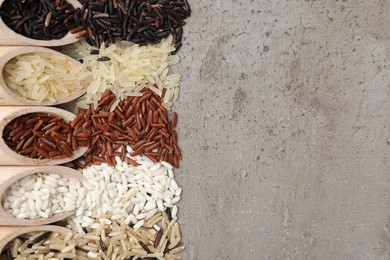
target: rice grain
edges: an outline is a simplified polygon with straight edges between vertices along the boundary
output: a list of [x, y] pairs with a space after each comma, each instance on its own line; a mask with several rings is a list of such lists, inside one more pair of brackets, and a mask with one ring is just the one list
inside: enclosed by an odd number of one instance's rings
[[[93, 104], [96, 108], [100, 99], [106, 90], [111, 90], [119, 100], [123, 100], [128, 96], [142, 96], [140, 91], [146, 87], [154, 92], [161, 97], [167, 89], [176, 93], [176, 95], [166, 95], [163, 104], [168, 109], [177, 98], [179, 90], [180, 75], [171, 71], [170, 66], [177, 64], [179, 60], [178, 55], [171, 55], [171, 52], [175, 49], [172, 44], [172, 35], [158, 44], [142, 46], [134, 43], [124, 42], [119, 41], [107, 48], [105, 48], [103, 44], [99, 50], [89, 45], [84, 41], [80, 41], [64, 48], [64, 52], [76, 59], [83, 59], [83, 72], [86, 76], [91, 74], [93, 78], [87, 89], [87, 93], [83, 98], [78, 101], [77, 106], [81, 108], [87, 109], [89, 104]], [[111, 109], [114, 110], [117, 104], [114, 104]], [[100, 54], [90, 55], [91, 52]]]
[[3, 207], [6, 212], [20, 219], [30, 219], [47, 218], [62, 212], [75, 210], [77, 197], [69, 196], [70, 190], [77, 186], [76, 182], [70, 180], [66, 178], [62, 178], [58, 175], [54, 174], [37, 173], [33, 175], [27, 176], [15, 182], [7, 189], [3, 195], [2, 202]]
[[92, 77], [88, 74], [81, 74], [82, 65], [73, 63], [68, 60], [62, 60], [63, 57], [55, 54], [43, 53], [25, 54], [15, 57], [6, 64], [3, 71], [3, 77], [6, 84], [11, 90], [22, 97], [30, 100], [55, 102], [60, 99], [66, 97], [75, 92], [87, 87]]

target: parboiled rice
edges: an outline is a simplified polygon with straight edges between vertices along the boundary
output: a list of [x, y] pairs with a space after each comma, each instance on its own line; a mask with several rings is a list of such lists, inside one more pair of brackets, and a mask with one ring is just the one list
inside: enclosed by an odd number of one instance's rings
[[48, 101], [55, 102], [61, 97], [68, 96], [78, 90], [85, 88], [92, 79], [90, 73], [81, 73], [82, 65], [78, 64], [72, 63], [64, 57], [60, 55], [45, 53], [37, 53], [33, 54], [25, 54], [17, 56], [6, 64], [3, 73], [4, 80], [8, 87], [23, 98], [39, 101]]
[[[141, 90], [145, 87], [149, 88], [160, 96], [166, 91], [164, 98], [163, 104], [166, 108], [170, 108], [173, 102], [178, 98], [179, 90], [180, 75], [171, 71], [170, 66], [179, 63], [179, 55], [170, 55], [175, 49], [172, 43], [172, 35], [155, 45], [140, 46], [130, 42], [118, 42], [106, 48], [102, 44], [98, 55], [90, 54], [92, 50], [97, 50], [96, 48], [89, 45], [84, 41], [80, 41], [64, 48], [64, 52], [76, 59], [83, 59], [83, 70], [88, 71], [93, 74], [93, 80], [88, 87], [86, 95], [79, 100], [77, 106], [83, 108], [88, 108], [87, 105], [93, 103], [97, 108], [97, 104], [104, 92], [109, 89], [121, 100], [128, 96], [141, 96]], [[102, 58], [108, 61], [97, 61]]]

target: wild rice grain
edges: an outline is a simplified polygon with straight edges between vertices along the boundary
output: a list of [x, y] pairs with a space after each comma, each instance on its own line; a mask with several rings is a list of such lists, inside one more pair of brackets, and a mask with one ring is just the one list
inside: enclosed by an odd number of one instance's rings
[[61, 39], [68, 33], [68, 29], [64, 25], [64, 21], [69, 21], [74, 18], [72, 14], [73, 6], [64, 1], [62, 1], [55, 7], [53, 1], [41, 0], [28, 1], [14, 0], [6, 0], [1, 4], [0, 13], [1, 18], [8, 27], [17, 33], [32, 39], [41, 40]]
[[185, 24], [184, 20], [192, 13], [187, 1], [179, 0], [173, 0], [169, 1], [163, 0], [144, 1], [90, 0], [79, 1], [83, 4], [83, 9], [77, 9], [72, 14], [71, 18], [65, 20], [65, 24], [70, 30], [76, 27], [82, 26], [89, 33], [84, 35], [88, 43], [97, 47], [103, 45], [108, 46], [113, 43], [118, 39], [129, 41], [142, 45], [150, 43], [158, 43], [169, 35], [173, 33], [173, 41], [177, 51], [181, 45], [183, 30], [182, 28]]
[[48, 232], [45, 232], [34, 239], [33, 238], [32, 243], [36, 244], [37, 243], [41, 242], [41, 241], [46, 239], [53, 233], [50, 231], [46, 231]]

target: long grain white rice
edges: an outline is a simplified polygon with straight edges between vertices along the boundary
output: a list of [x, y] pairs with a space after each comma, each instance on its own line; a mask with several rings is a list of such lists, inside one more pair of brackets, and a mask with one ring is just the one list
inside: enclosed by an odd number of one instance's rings
[[[181, 76], [177, 73], [173, 73], [170, 67], [178, 63], [179, 59], [179, 55], [170, 55], [175, 48], [172, 44], [172, 35], [158, 44], [142, 46], [129, 42], [119, 42], [112, 44], [106, 49], [103, 44], [99, 50], [100, 54], [96, 55], [89, 54], [91, 50], [97, 50], [96, 48], [89, 45], [84, 41], [80, 41], [74, 44], [65, 47], [63, 51], [76, 59], [83, 59], [83, 69], [93, 75], [93, 79], [88, 87], [86, 95], [78, 101], [77, 107], [87, 108], [87, 104], [96, 104], [104, 92], [109, 89], [121, 100], [128, 96], [141, 96], [141, 90], [146, 87], [149, 88], [160, 96], [162, 96], [164, 88], [167, 92], [163, 104], [166, 108], [170, 108], [172, 102], [176, 100], [179, 94], [179, 84]], [[101, 57], [109, 57], [110, 61], [97, 61]], [[111, 106], [112, 111], [117, 104]]]
[[5, 66], [3, 73], [4, 80], [8, 87], [23, 98], [39, 101], [47, 101], [56, 102], [59, 98], [68, 96], [76, 91], [87, 87], [92, 78], [90, 73], [81, 73], [82, 65], [73, 63], [60, 55], [45, 53], [36, 53], [34, 54], [26, 54], [20, 55], [9, 61]]

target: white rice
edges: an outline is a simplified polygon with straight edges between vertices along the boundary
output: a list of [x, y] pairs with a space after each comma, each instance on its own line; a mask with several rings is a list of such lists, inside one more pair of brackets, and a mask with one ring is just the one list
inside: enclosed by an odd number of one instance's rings
[[7, 63], [3, 71], [3, 78], [8, 87], [23, 98], [39, 101], [47, 101], [56, 102], [59, 97], [65, 97], [75, 92], [88, 86], [92, 78], [90, 74], [81, 73], [82, 65], [69, 62], [65, 57], [58, 55], [46, 53], [36, 53], [34, 54], [24, 54], [16, 57]]
[[54, 174], [37, 173], [23, 178], [12, 184], [5, 192], [2, 199], [2, 206], [6, 212], [20, 219], [29, 219], [48, 218], [55, 214], [61, 213], [65, 211], [72, 211], [76, 209], [77, 195], [71, 193], [71, 187], [76, 187], [77, 183], [69, 180], [58, 175]]
[[83, 227], [90, 227], [95, 224], [99, 225], [103, 214], [106, 218], [112, 221], [116, 221], [124, 217], [126, 225], [133, 224], [135, 229], [138, 229], [144, 225], [145, 221], [149, 219], [157, 212], [165, 211], [168, 208], [172, 208], [172, 212], [176, 217], [177, 211], [175, 204], [180, 201], [180, 188], [174, 178], [171, 168], [173, 167], [167, 163], [154, 163], [145, 156], [141, 155], [132, 158], [129, 154], [132, 152], [130, 145], [127, 149], [129, 157], [136, 161], [140, 165], [136, 167], [121, 161], [119, 157], [115, 158], [117, 163], [116, 167], [111, 167], [104, 163], [100, 165], [93, 165], [81, 170], [87, 179], [79, 189], [78, 192], [81, 196], [76, 199], [76, 206], [78, 209], [72, 219], [74, 223], [78, 223]]
[[[78, 101], [77, 107], [87, 108], [88, 103], [97, 105], [98, 101], [106, 90], [111, 90], [120, 101], [129, 96], [141, 96], [141, 90], [146, 87], [149, 88], [162, 97], [163, 89], [167, 90], [163, 104], [168, 110], [179, 95], [179, 84], [181, 76], [171, 71], [170, 66], [179, 63], [179, 56], [170, 54], [175, 48], [172, 44], [172, 35], [166, 39], [162, 40], [159, 44], [142, 46], [129, 42], [119, 42], [112, 44], [107, 48], [101, 46], [99, 55], [94, 55], [90, 54], [90, 50], [97, 50], [96, 48], [89, 45], [84, 41], [80, 41], [64, 48], [64, 52], [77, 59], [83, 59], [83, 67], [86, 73], [90, 72], [93, 76], [93, 80], [88, 87], [86, 95]], [[101, 57], [109, 57], [110, 61], [97, 61]], [[117, 104], [115, 104], [110, 108], [114, 109]]]

